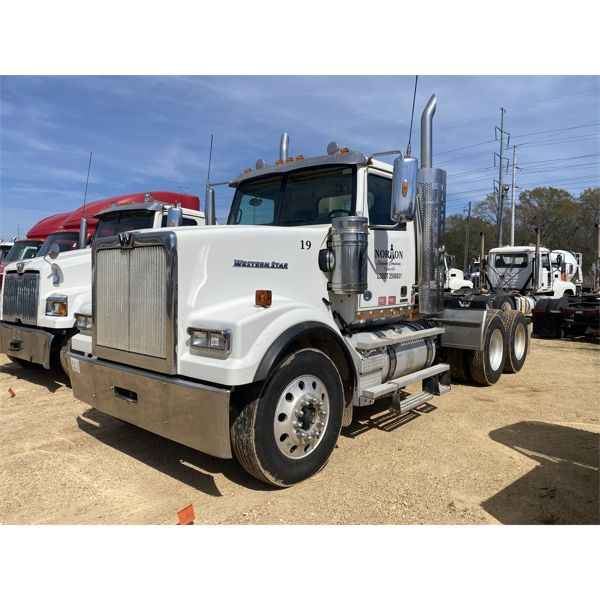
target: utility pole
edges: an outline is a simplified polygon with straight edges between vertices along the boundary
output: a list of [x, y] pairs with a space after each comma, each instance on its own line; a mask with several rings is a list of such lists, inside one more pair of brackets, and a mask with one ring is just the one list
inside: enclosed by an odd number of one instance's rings
[[468, 261], [469, 243], [469, 230], [470, 226], [471, 206], [471, 201], [469, 201], [468, 206], [467, 225], [466, 223], [465, 242], [464, 260], [463, 269], [463, 273], [467, 272]]
[[[500, 153], [495, 153], [494, 157], [499, 156], [499, 173], [497, 197], [497, 246], [502, 246], [503, 240], [502, 228], [503, 222], [503, 201], [504, 197], [503, 176], [503, 161], [507, 160], [503, 156], [504, 146], [505, 148], [504, 137], [505, 133], [504, 128], [504, 114], [507, 110], [501, 106], [501, 121], [500, 128], [496, 127], [496, 139], [500, 142]], [[508, 139], [506, 146], [508, 147], [510, 138], [510, 134], [508, 134]], [[498, 132], [500, 135], [500, 139], [498, 140]]]
[[514, 247], [514, 233], [515, 211], [515, 207], [516, 171], [516, 150], [517, 146], [513, 144], [512, 174], [512, 178], [511, 207], [511, 217], [510, 240], [510, 245]]

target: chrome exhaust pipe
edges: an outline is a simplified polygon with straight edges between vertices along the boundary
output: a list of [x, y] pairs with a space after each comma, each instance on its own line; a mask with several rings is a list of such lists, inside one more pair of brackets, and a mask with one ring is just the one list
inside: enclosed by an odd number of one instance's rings
[[421, 168], [432, 168], [432, 123], [436, 108], [436, 99], [435, 95], [432, 95], [429, 100], [423, 111], [421, 119]]
[[280, 143], [280, 158], [284, 163], [287, 161], [289, 148], [289, 138], [288, 133], [284, 132], [281, 136]]
[[88, 226], [88, 222], [86, 218], [82, 217], [80, 221], [79, 239], [78, 243], [79, 249], [85, 248], [87, 240]]
[[418, 176], [420, 223], [419, 231], [420, 242], [419, 301], [419, 313], [426, 315], [439, 315], [443, 312], [445, 271], [443, 258], [445, 250], [445, 216], [446, 194], [446, 174], [444, 170], [432, 167], [432, 123], [436, 107], [436, 97], [432, 95], [423, 111], [421, 119], [421, 165]]
[[205, 225], [215, 225], [216, 222], [215, 217], [215, 192], [213, 188], [207, 186], [205, 196]]

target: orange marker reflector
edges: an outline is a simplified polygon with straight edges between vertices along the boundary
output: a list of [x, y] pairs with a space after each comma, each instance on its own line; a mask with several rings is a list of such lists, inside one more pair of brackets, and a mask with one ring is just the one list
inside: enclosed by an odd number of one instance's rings
[[8, 389], [8, 392], [11, 398], [15, 397], [16, 395], [16, 394], [12, 388], [10, 386]]
[[244, 171], [244, 173], [248, 173], [252, 172], [252, 169], [250, 168], [245, 168]]
[[404, 179], [402, 185], [402, 195], [405, 197], [407, 195], [408, 189], [408, 183], [407, 179]]
[[296, 161], [301, 160], [305, 159], [304, 158], [304, 155], [297, 155], [295, 158]]
[[286, 160], [287, 163], [292, 162], [295, 160], [291, 157], [288, 157]]
[[349, 148], [345, 147], [344, 148], [340, 148], [339, 151], [341, 153], [347, 153], [349, 152]]
[[193, 524], [195, 517], [195, 513], [194, 508], [192, 503], [182, 508], [177, 513], [178, 520], [180, 525], [184, 525]]
[[275, 162], [275, 165], [279, 166], [283, 164], [283, 161], [279, 159], [278, 158]]
[[262, 307], [267, 307], [271, 306], [272, 302], [272, 294], [271, 290], [255, 290], [255, 305]]

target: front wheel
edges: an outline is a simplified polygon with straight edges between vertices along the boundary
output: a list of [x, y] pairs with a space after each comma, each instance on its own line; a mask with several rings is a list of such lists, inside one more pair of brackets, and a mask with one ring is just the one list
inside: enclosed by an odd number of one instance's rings
[[326, 464], [334, 448], [341, 429], [344, 402], [342, 382], [336, 367], [329, 357], [316, 349], [303, 349], [292, 354], [279, 364], [273, 375], [265, 384], [257, 397], [244, 406], [233, 422], [231, 434], [234, 453], [243, 468], [256, 478], [278, 487], [288, 487], [318, 473]]

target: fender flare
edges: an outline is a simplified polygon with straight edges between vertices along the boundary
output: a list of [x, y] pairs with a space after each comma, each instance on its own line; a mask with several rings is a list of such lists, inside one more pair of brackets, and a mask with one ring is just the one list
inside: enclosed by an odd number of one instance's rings
[[295, 340], [305, 334], [310, 333], [323, 332], [335, 340], [343, 354], [349, 367], [349, 371], [353, 377], [352, 386], [356, 385], [358, 378], [353, 360], [349, 351], [337, 332], [331, 327], [321, 322], [315, 321], [307, 321], [296, 324], [283, 332], [271, 345], [261, 360], [253, 378], [253, 382], [259, 382], [265, 380], [278, 359], [286, 348]]

